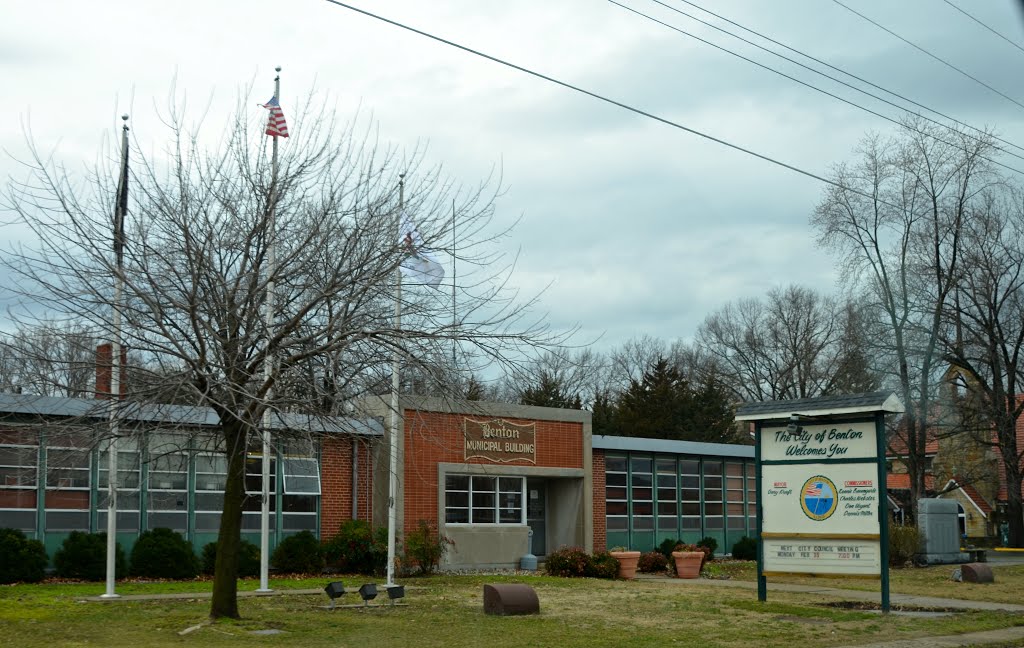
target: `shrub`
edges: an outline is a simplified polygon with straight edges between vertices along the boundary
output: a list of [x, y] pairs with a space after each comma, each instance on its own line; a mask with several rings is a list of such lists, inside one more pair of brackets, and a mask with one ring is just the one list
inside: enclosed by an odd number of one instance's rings
[[660, 551], [650, 551], [642, 554], [638, 562], [638, 570], [643, 573], [661, 573], [666, 571], [668, 567], [668, 561]]
[[416, 529], [406, 534], [405, 539], [405, 564], [415, 566], [419, 574], [428, 575], [434, 572], [439, 565], [441, 560], [454, 543], [450, 538], [439, 533], [435, 527], [425, 520], [419, 520]]
[[710, 537], [705, 537], [696, 543], [699, 547], [707, 548], [705, 560], [708, 561], [713, 561], [715, 552], [717, 550], [718, 544], [717, 539]]
[[681, 540], [665, 539], [659, 544], [658, 550], [664, 557], [667, 562], [671, 561], [671, 553], [676, 550], [675, 548], [683, 542]]
[[155, 528], [140, 535], [132, 549], [130, 561], [131, 565], [130, 573], [136, 576], [171, 579], [185, 579], [194, 578], [199, 570], [199, 561], [190, 543], [179, 533], [167, 528]]
[[308, 530], [285, 538], [276, 548], [271, 557], [271, 562], [278, 571], [286, 573], [298, 573], [307, 574], [320, 573], [324, 565], [319, 540]]
[[743, 537], [733, 545], [731, 553], [733, 559], [740, 560], [756, 560], [757, 556], [758, 544], [756, 539], [747, 536]]
[[[254, 577], [260, 575], [260, 550], [258, 546], [246, 540], [241, 539], [238, 551], [238, 567], [237, 576], [242, 577]], [[209, 575], [214, 574], [215, 570], [217, 550], [217, 542], [211, 542], [204, 546], [202, 552], [202, 573]]]
[[583, 577], [587, 575], [591, 557], [582, 549], [578, 547], [562, 547], [553, 552], [549, 553], [545, 561], [545, 571], [548, 575], [564, 577]]
[[593, 578], [614, 579], [618, 576], [619, 568], [619, 561], [607, 551], [599, 551], [589, 557], [588, 566], [586, 575]]
[[[61, 548], [54, 554], [54, 564], [57, 576], [94, 581], [104, 580], [106, 576], [107, 533], [93, 534], [78, 531], [74, 531], [63, 541]], [[126, 573], [126, 558], [120, 543], [115, 543], [115, 577], [123, 577]]]
[[921, 535], [917, 527], [908, 525], [890, 525], [889, 534], [889, 562], [892, 567], [903, 567], [913, 560], [915, 554], [920, 551]]
[[599, 551], [592, 556], [580, 547], [562, 547], [555, 551], [549, 553], [545, 561], [545, 571], [547, 575], [566, 577], [587, 577], [613, 579], [617, 577], [620, 563], [607, 551]]
[[0, 584], [6, 584], [18, 582], [40, 582], [44, 577], [48, 559], [44, 545], [41, 541], [27, 538], [23, 532], [16, 529], [0, 528]]
[[380, 527], [375, 534], [367, 522], [360, 520], [348, 520], [342, 524], [337, 535], [325, 542], [321, 548], [325, 563], [331, 569], [342, 573], [379, 574], [385, 571], [387, 559], [387, 527]]

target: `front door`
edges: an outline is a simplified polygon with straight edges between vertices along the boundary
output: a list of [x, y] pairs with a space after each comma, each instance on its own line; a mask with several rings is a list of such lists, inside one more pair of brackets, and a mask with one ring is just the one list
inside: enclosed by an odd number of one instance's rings
[[546, 485], [544, 481], [539, 479], [527, 479], [527, 523], [533, 533], [530, 552], [536, 556], [546, 556]]

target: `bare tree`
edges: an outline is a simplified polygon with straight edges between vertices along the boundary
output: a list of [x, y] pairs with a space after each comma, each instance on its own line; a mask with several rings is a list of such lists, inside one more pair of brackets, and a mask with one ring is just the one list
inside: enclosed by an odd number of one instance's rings
[[699, 328], [696, 345], [704, 359], [702, 364], [714, 368], [739, 399], [749, 401], [775, 400], [811, 397], [834, 392], [838, 386], [836, 367], [843, 352], [844, 307], [833, 299], [800, 286], [772, 289], [765, 300], [745, 299], [729, 304], [707, 317]]
[[[378, 145], [371, 133], [352, 124], [338, 129], [336, 115], [310, 103], [290, 117], [291, 137], [281, 145], [279, 170], [272, 169], [262, 128], [241, 110], [213, 144], [172, 105], [164, 119], [170, 131], [165, 156], [151, 157], [134, 147], [123, 271], [118, 269], [110, 250], [115, 161], [93, 169], [87, 190], [33, 147], [30, 178], [7, 189], [4, 202], [36, 236], [38, 244], [9, 250], [1, 262], [19, 279], [16, 290], [39, 309], [82, 322], [95, 332], [111, 329], [113, 279], [118, 274], [124, 285], [124, 342], [138, 354], [148, 389], [131, 392], [141, 401], [170, 397], [212, 408], [219, 422], [219, 446], [226, 454], [228, 468], [218, 544], [211, 617], [238, 617], [236, 570], [243, 507], [246, 449], [259, 435], [263, 412], [336, 411], [338, 402], [372, 389], [395, 353], [440, 392], [453, 394], [445, 373], [434, 371], [429, 362], [447, 353], [454, 340], [470, 360], [466, 373], [485, 363], [506, 365], [524, 348], [554, 341], [543, 324], [530, 319], [532, 301], [518, 298], [506, 283], [511, 263], [502, 259], [491, 223], [495, 186], [491, 179], [467, 191], [427, 163], [422, 149], [406, 153]], [[394, 320], [396, 274], [411, 250], [397, 236], [402, 212], [414, 217], [426, 247], [445, 251], [453, 199], [459, 215], [460, 319], [453, 322], [450, 307], [437, 291], [416, 285], [403, 286], [401, 329]], [[310, 377], [324, 388], [316, 393], [289, 387], [299, 376]], [[275, 308], [268, 326], [263, 309], [273, 285]], [[405, 174], [404, 203], [400, 205], [399, 177]], [[254, 104], [245, 97], [238, 106]]]
[[947, 319], [953, 323], [944, 342], [948, 360], [964, 378], [963, 393], [957, 394], [957, 404], [972, 441], [995, 448], [1004, 471], [1007, 495], [1006, 517], [1009, 525], [1009, 543], [1015, 547], [1024, 546], [1024, 508], [1022, 504], [1021, 484], [1024, 471], [1024, 448], [1020, 446], [1017, 429], [1024, 406], [1024, 233], [1024, 192], [1010, 190], [987, 192], [976, 204], [964, 226], [961, 264], [953, 302], [947, 304]]
[[20, 326], [12, 333], [0, 337], [0, 391], [48, 396], [85, 397], [90, 395], [94, 372], [96, 337], [80, 324], [43, 321], [35, 325]]
[[811, 219], [823, 243], [842, 254], [844, 274], [851, 288], [882, 315], [886, 334], [876, 337], [875, 358], [907, 407], [901, 422], [891, 430], [890, 442], [906, 454], [915, 517], [918, 499], [924, 496], [925, 456], [928, 431], [942, 371], [942, 348], [940, 343], [946, 322], [943, 316], [960, 268], [961, 240], [965, 219], [973, 209], [979, 192], [994, 180], [986, 158], [994, 148], [990, 138], [958, 133], [913, 119], [899, 136], [888, 140], [873, 134], [865, 138], [856, 152], [858, 161], [836, 165], [831, 175], [837, 184], [828, 188]]

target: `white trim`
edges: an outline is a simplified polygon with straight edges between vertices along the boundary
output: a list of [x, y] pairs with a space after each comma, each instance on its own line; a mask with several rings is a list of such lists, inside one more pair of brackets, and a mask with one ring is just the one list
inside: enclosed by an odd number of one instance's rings
[[[955, 479], [950, 479], [944, 487], [948, 489], [950, 484], [954, 484], [956, 488], [952, 490], [960, 490], [967, 499], [978, 511], [985, 519], [988, 519], [987, 515]], [[951, 490], [946, 490], [946, 491], [937, 497], [941, 498], [944, 495], [953, 491]]]

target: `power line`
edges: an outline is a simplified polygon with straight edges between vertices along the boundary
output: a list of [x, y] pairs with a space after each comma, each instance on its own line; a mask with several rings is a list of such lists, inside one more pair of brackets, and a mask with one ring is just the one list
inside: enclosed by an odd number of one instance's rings
[[990, 26], [966, 11], [949, 0], [944, 0], [944, 2], [966, 16], [970, 19], [1018, 49], [1024, 52], [1024, 47], [1005, 36]]
[[[814, 62], [890, 95], [898, 98], [968, 129], [987, 135], [1007, 145], [1024, 151], [1023, 147], [973, 126], [944, 113], [877, 84], [807, 53], [792, 47], [771, 37], [752, 29], [688, 0], [677, 0], [698, 10], [715, 17], [740, 29]], [[684, 13], [683, 14], [708, 26], [720, 30], [757, 47], [762, 47], [716, 26]], [[764, 49], [788, 61], [800, 64], [771, 50]], [[824, 75], [828, 78], [835, 80], [832, 76]]]
[[330, 3], [444, 44], [574, 91], [703, 138], [814, 179], [824, 183], [898, 209], [897, 205], [884, 201], [871, 194], [843, 184], [746, 148], [618, 101], [482, 52], [415, 28], [345, 3], [338, 0], [324, 0]]
[[1024, 108], [1023, 104], [981, 80], [934, 54], [912, 42], [848, 6], [839, 0], [832, 0], [837, 4], [879, 28], [941, 63], [946, 66], [956, 71], [1002, 97], [1013, 103], [1019, 107]]
[[[797, 78], [793, 76], [693, 34], [614, 0], [607, 1], [646, 19], [717, 49], [825, 95], [924, 136], [931, 138], [948, 146], [958, 147], [960, 146], [935, 135], [907, 125], [898, 120]], [[783, 56], [783, 58], [803, 67], [884, 102], [906, 112], [903, 107], [877, 96]], [[987, 157], [981, 156], [987, 161], [1015, 172], [1024, 175], [1024, 171]], [[920, 117], [949, 130], [948, 126], [922, 115]], [[1019, 159], [1024, 159], [1021, 155], [999, 149]], [[680, 11], [667, 6], [658, 0], [651, 0], [674, 11]], [[980, 138], [964, 133], [965, 136], [980, 142]], [[689, 17], [689, 13], [679, 12]], [[745, 42], [750, 42], [736, 36]], [[760, 46], [750, 43], [756, 47]]]

